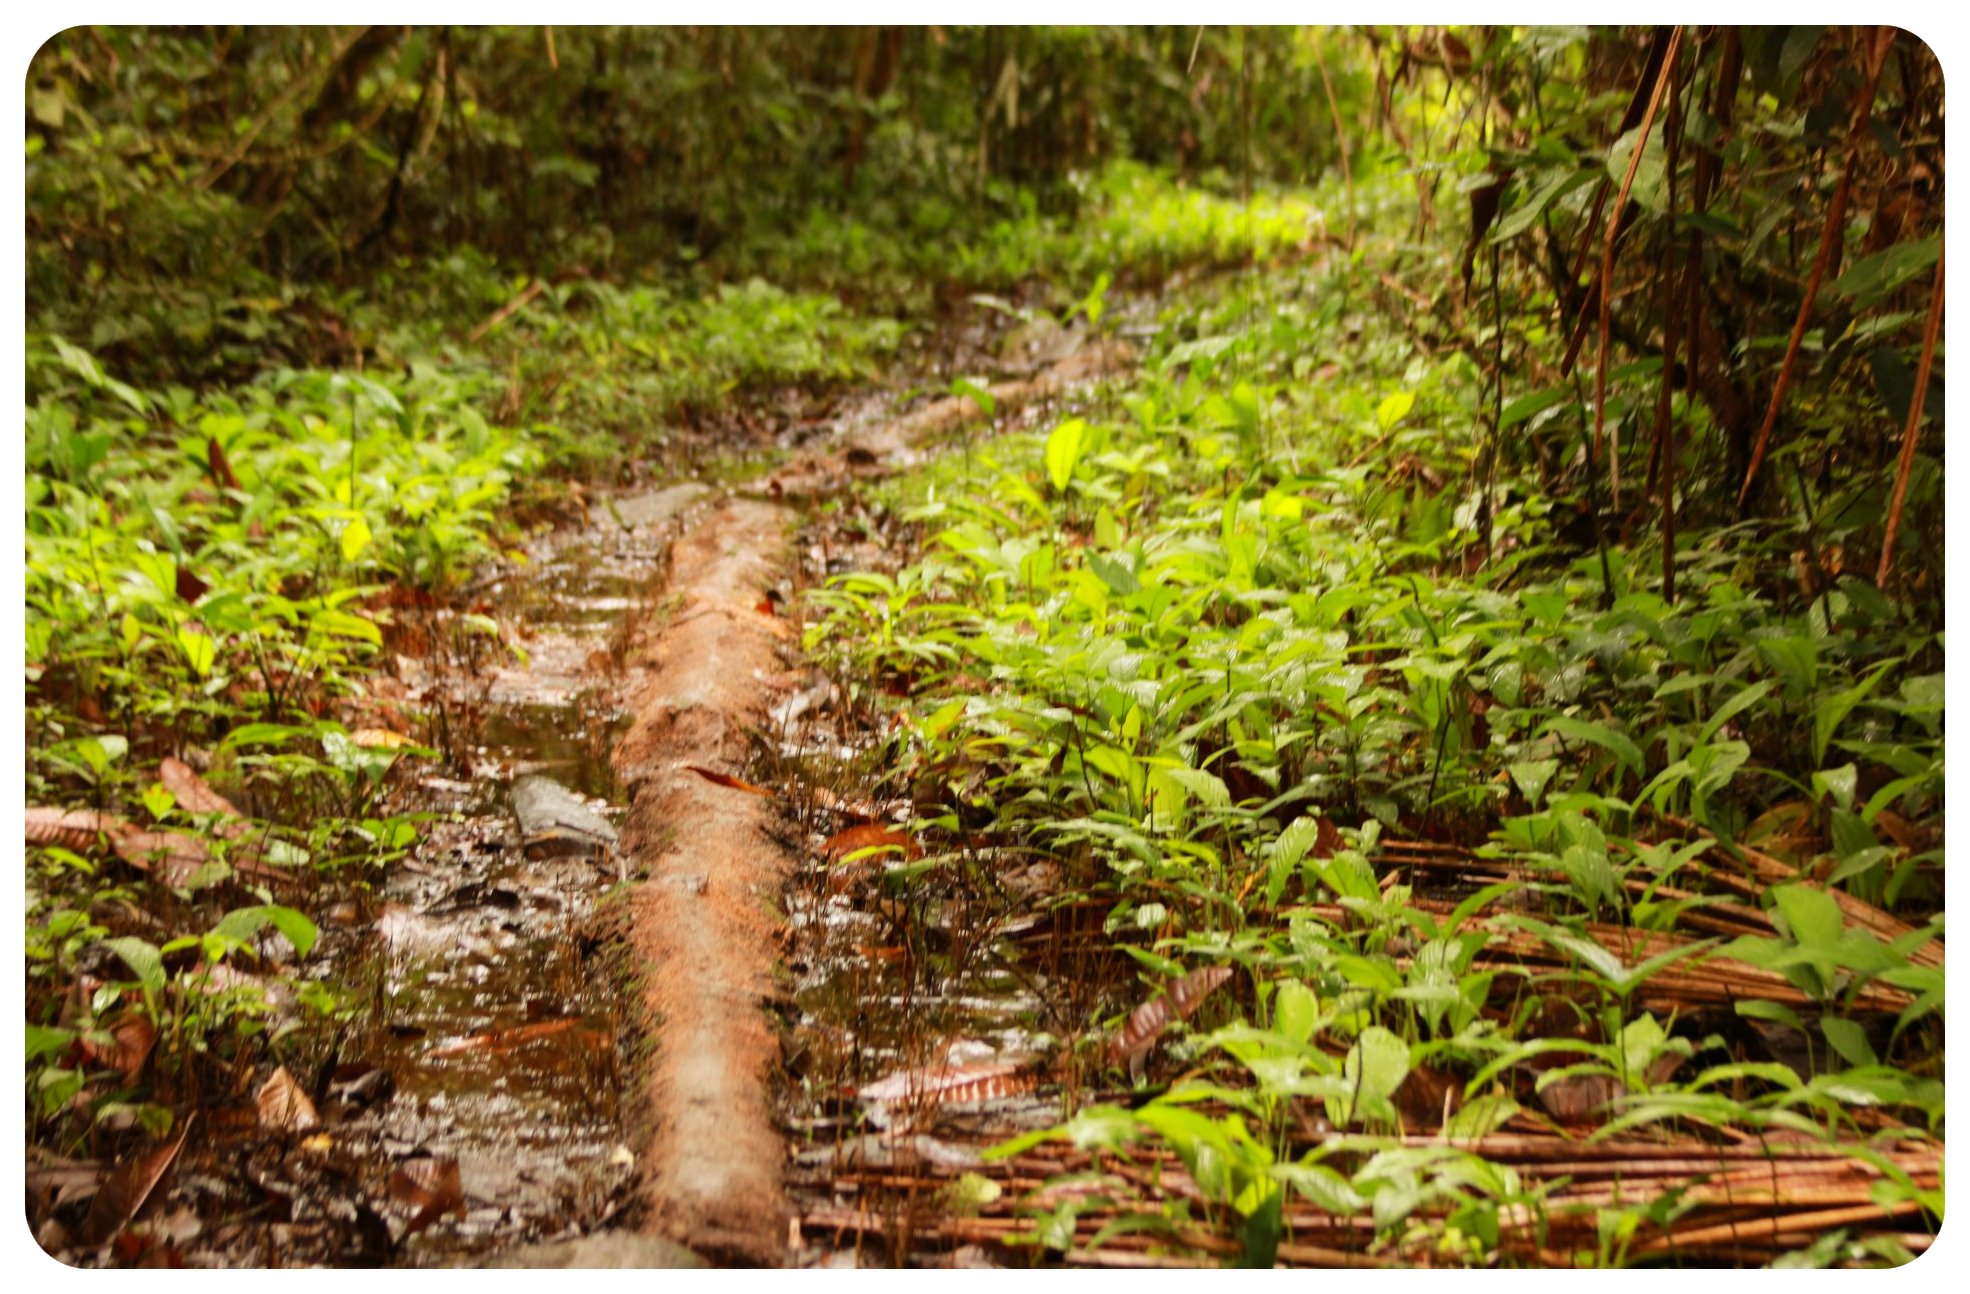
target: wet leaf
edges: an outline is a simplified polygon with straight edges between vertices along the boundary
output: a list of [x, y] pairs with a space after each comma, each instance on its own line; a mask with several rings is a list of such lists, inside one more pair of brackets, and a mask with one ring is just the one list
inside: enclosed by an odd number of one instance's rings
[[579, 1018], [570, 1016], [478, 1034], [451, 1042], [435, 1049], [429, 1054], [433, 1057], [447, 1057], [481, 1049], [506, 1051], [569, 1031], [580, 1023]]
[[822, 846], [822, 853], [833, 862], [864, 850], [889, 849], [901, 852], [907, 861], [914, 861], [922, 857], [922, 850], [907, 832], [871, 823], [847, 828], [829, 838]]
[[1232, 974], [1229, 967], [1207, 967], [1190, 973], [1172, 983], [1165, 993], [1139, 1006], [1110, 1046], [1111, 1058], [1118, 1063], [1144, 1053], [1173, 1021], [1187, 1018], [1208, 994], [1227, 981]]
[[82, 1244], [91, 1247], [104, 1245], [119, 1235], [150, 1198], [175, 1161], [196, 1118], [195, 1113], [187, 1118], [177, 1137], [169, 1143], [129, 1157], [120, 1164], [97, 1194], [81, 1228]]
[[413, 1234], [429, 1226], [450, 1210], [463, 1211], [464, 1197], [459, 1166], [456, 1158], [423, 1156], [407, 1160], [390, 1175], [387, 1190], [392, 1201], [411, 1214], [406, 1233]]
[[260, 1128], [285, 1133], [306, 1132], [319, 1126], [320, 1121], [314, 1104], [284, 1065], [274, 1071], [255, 1093]]
[[863, 1103], [889, 1103], [905, 1101], [930, 1104], [942, 1104], [992, 1100], [1020, 1093], [1037, 1086], [1038, 1076], [1030, 1072], [1022, 1073], [1019, 1062], [990, 1062], [955, 1067], [941, 1066], [901, 1071], [860, 1089], [856, 1095]]
[[776, 798], [775, 793], [732, 776], [695, 764], [685, 764], [684, 768], [717, 785], [768, 798]]

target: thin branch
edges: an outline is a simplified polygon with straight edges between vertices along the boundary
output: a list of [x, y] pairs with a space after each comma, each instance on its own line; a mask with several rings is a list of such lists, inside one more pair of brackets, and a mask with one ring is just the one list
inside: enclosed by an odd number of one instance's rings
[[1844, 234], [1844, 222], [1859, 150], [1865, 135], [1882, 65], [1896, 33], [1894, 27], [1877, 28], [1869, 54], [1865, 82], [1858, 98], [1845, 145], [1842, 172], [1829, 205], [1818, 252], [1806, 285], [1800, 306], [1768, 408], [1756, 438], [1737, 500], [1737, 507], [1742, 511], [1766, 452], [1817, 298], [1817, 293], [1835, 245]]
[[314, 83], [317, 76], [335, 67], [364, 33], [363, 29], [348, 37], [321, 67], [293, 80], [269, 105], [242, 136], [235, 147], [193, 184], [196, 189], [206, 190], [245, 157], [255, 140], [284, 107]]
[[[1593, 444], [1598, 454], [1603, 446], [1610, 324], [1609, 319], [1614, 246], [1620, 223], [1619, 216], [1626, 208], [1630, 192], [1666, 87], [1671, 76], [1684, 29], [1679, 25], [1673, 31], [1634, 144], [1604, 240], [1599, 292], [1599, 341], [1594, 408]], [[1618, 514], [1620, 506], [1619, 447], [1615, 444], [1608, 455], [1612, 507]]]
[[1356, 244], [1357, 207], [1349, 157], [1349, 142], [1326, 65], [1316, 42], [1313, 53], [1332, 118], [1339, 149], [1348, 205], [1348, 250], [1352, 255]]
[[1935, 282], [1931, 306], [1925, 329], [1922, 350], [1904, 432], [1889, 516], [1876, 578], [1877, 587], [1885, 589], [1891, 572], [1895, 542], [1902, 514], [1923, 413], [1934, 353], [1938, 338], [1944, 298], [1944, 256], [1939, 248], [1935, 273]]

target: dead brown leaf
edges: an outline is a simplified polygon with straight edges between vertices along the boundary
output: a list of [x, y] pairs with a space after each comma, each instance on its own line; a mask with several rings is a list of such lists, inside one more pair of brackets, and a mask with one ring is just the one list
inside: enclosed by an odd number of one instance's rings
[[175, 590], [178, 597], [187, 603], [196, 603], [210, 588], [209, 584], [180, 563], [175, 569]]
[[771, 791], [726, 774], [695, 764], [685, 764], [684, 768], [717, 785], [768, 798], [776, 798], [775, 793]]
[[94, 810], [62, 810], [57, 808], [36, 806], [27, 808], [24, 813], [26, 843], [30, 845], [58, 845], [77, 851], [89, 849], [97, 844], [99, 836], [113, 834], [128, 825], [119, 817]]
[[107, 1028], [108, 1042], [96, 1041], [85, 1035], [81, 1040], [81, 1052], [86, 1062], [116, 1070], [127, 1083], [134, 1083], [155, 1045], [157, 1035], [155, 1027], [147, 1017], [138, 1012], [126, 1012]]
[[209, 469], [214, 483], [220, 487], [236, 490], [240, 488], [240, 484], [223, 449], [215, 438], [208, 438], [207, 452]]
[[98, 1191], [83, 1224], [81, 1238], [84, 1245], [94, 1247], [103, 1245], [114, 1239], [145, 1205], [174, 1163], [197, 1117], [195, 1113], [188, 1116], [174, 1140], [145, 1152], [134, 1154], [122, 1162]]
[[859, 1089], [857, 1099], [866, 1103], [886, 1103], [908, 1101], [938, 1104], [991, 1100], [1028, 1090], [1037, 1085], [1038, 1074], [1022, 1072], [1018, 1062], [992, 1062], [952, 1067], [942, 1066], [902, 1071]]
[[481, 1049], [505, 1051], [563, 1033], [579, 1024], [579, 1017], [563, 1017], [484, 1033], [464, 1038], [435, 1049], [430, 1054], [434, 1057], [446, 1057]]
[[364, 728], [351, 733], [351, 741], [359, 747], [377, 749], [400, 749], [414, 745], [414, 741], [405, 735], [386, 728]]
[[112, 847], [124, 862], [169, 886], [182, 886], [210, 860], [209, 850], [203, 841], [181, 832], [140, 830], [124, 823], [124, 829], [111, 836]]
[[306, 1132], [318, 1126], [320, 1121], [313, 1102], [284, 1065], [276, 1069], [255, 1092], [260, 1127], [265, 1130], [286, 1133]]
[[914, 861], [922, 857], [922, 851], [914, 839], [906, 832], [875, 823], [850, 827], [831, 836], [822, 846], [822, 853], [831, 861], [838, 861], [861, 850], [888, 849], [900, 851], [907, 861]]
[[245, 817], [230, 800], [216, 791], [191, 767], [175, 757], [166, 757], [159, 765], [159, 780], [173, 795], [178, 805], [193, 814], [218, 814], [228, 819], [241, 820]]
[[388, 1179], [388, 1192], [393, 1201], [411, 1214], [406, 1233], [413, 1234], [429, 1226], [450, 1210], [463, 1211], [464, 1199], [461, 1174], [457, 1160], [451, 1157], [420, 1156], [406, 1160]]
[[1110, 1045], [1111, 1057], [1118, 1062], [1131, 1059], [1147, 1050], [1171, 1022], [1188, 1017], [1208, 994], [1230, 978], [1232, 969], [1220, 966], [1204, 968], [1190, 973], [1173, 982], [1165, 992], [1138, 1007]]

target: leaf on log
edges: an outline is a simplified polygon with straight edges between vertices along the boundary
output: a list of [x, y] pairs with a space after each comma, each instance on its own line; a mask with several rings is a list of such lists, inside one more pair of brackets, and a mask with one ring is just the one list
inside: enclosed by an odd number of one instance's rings
[[776, 798], [775, 793], [732, 776], [694, 764], [685, 764], [684, 768], [717, 785], [768, 798]]
[[319, 1126], [320, 1121], [313, 1102], [284, 1065], [276, 1069], [255, 1092], [259, 1126], [265, 1130], [286, 1133], [306, 1132]]
[[1022, 1071], [1019, 1062], [991, 1062], [954, 1067], [942, 1066], [902, 1071], [861, 1088], [856, 1095], [863, 1103], [890, 1103], [904, 1101], [933, 1104], [942, 1104], [993, 1100], [1027, 1091], [1037, 1086], [1038, 1074]]
[[388, 1179], [388, 1193], [394, 1202], [412, 1214], [407, 1227], [407, 1234], [413, 1234], [429, 1226], [448, 1211], [463, 1210], [464, 1196], [458, 1160], [451, 1157], [423, 1156], [406, 1160]]
[[914, 861], [922, 857], [922, 850], [907, 832], [873, 823], [848, 828], [829, 838], [822, 846], [822, 852], [831, 861], [837, 861], [858, 851], [885, 848], [899, 850], [908, 861]]
[[103, 1245], [115, 1238], [148, 1201], [176, 1159], [196, 1118], [195, 1113], [187, 1118], [176, 1139], [160, 1147], [132, 1156], [119, 1165], [97, 1194], [84, 1221], [81, 1233], [82, 1244], [93, 1247]]
[[1171, 1022], [1189, 1017], [1207, 995], [1229, 979], [1232, 971], [1227, 967], [1207, 967], [1190, 973], [1172, 983], [1164, 993], [1138, 1007], [1111, 1044], [1111, 1058], [1118, 1063], [1145, 1052]]

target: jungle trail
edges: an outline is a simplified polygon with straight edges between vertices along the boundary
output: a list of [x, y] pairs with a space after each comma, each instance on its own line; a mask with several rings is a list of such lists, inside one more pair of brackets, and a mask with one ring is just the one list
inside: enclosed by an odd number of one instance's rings
[[40, 47], [27, 78], [25, 1190], [35, 1244], [73, 1266], [1897, 1266], [1926, 1253], [1943, 1215], [1942, 76], [1932, 52], [1896, 28], [70, 28]]

